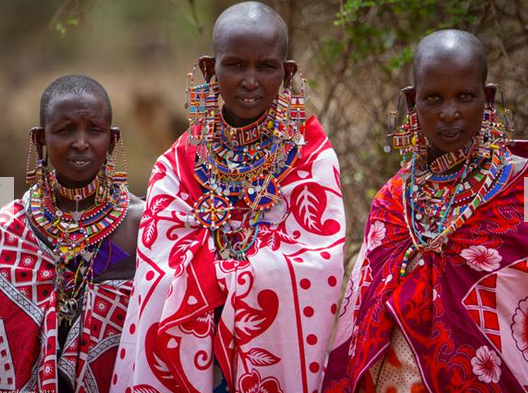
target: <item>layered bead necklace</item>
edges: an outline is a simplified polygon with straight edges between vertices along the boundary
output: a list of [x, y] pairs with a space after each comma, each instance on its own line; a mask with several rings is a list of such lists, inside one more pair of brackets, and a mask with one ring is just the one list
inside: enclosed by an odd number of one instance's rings
[[300, 150], [304, 144], [304, 126], [292, 131], [285, 120], [288, 115], [287, 100], [279, 97], [265, 114], [255, 122], [247, 126], [239, 128], [231, 127], [220, 114], [219, 119], [213, 123], [213, 137], [198, 146], [195, 175], [205, 192], [194, 205], [194, 216], [198, 223], [212, 231], [219, 256], [223, 259], [246, 259], [246, 253], [254, 243], [258, 232], [259, 224], [266, 222], [264, 216], [266, 211], [281, 203], [282, 195], [279, 182], [289, 171], [300, 154]]
[[[410, 233], [413, 244], [405, 253], [400, 272], [401, 277], [405, 276], [408, 263], [416, 251], [421, 253], [431, 251], [440, 253], [449, 236], [462, 226], [465, 221], [471, 217], [478, 206], [496, 194], [507, 181], [512, 172], [512, 165], [506, 165], [510, 162], [511, 156], [508, 150], [503, 148], [493, 149], [491, 159], [486, 160], [478, 155], [475, 151], [476, 141], [474, 139], [458, 151], [446, 153], [428, 165], [419, 167], [417, 153], [414, 154], [410, 167], [410, 175], [405, 182], [403, 196], [406, 223]], [[444, 174], [463, 163], [462, 168], [450, 174]]]
[[[89, 197], [93, 196], [100, 187], [105, 187], [101, 183], [98, 176], [90, 183], [82, 188], [72, 189], [65, 187], [59, 183], [54, 172], [50, 172], [47, 176], [42, 186], [36, 184], [30, 190], [29, 216], [33, 224], [41, 231], [52, 250], [55, 258], [55, 288], [57, 292], [59, 323], [64, 320], [70, 324], [77, 313], [79, 296], [93, 279], [93, 264], [103, 240], [111, 234], [123, 220], [129, 207], [129, 193], [125, 182], [114, 182], [109, 189], [104, 190], [101, 203], [94, 205], [83, 211], [79, 211], [79, 203]], [[62, 211], [57, 204], [55, 193], [75, 202], [76, 210], [72, 212]]]

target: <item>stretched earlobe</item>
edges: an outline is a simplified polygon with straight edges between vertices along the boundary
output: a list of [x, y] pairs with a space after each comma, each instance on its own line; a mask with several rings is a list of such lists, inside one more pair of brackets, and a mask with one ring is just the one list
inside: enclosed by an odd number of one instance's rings
[[213, 57], [209, 56], [201, 56], [198, 60], [198, 64], [203, 74], [204, 78], [207, 83], [209, 83], [212, 77], [215, 73], [214, 66], [215, 68], [215, 60]]
[[404, 88], [403, 88], [401, 92], [405, 95], [406, 99], [407, 106], [408, 108], [412, 108], [415, 106], [416, 102], [416, 90], [415, 86], [408, 86]]
[[486, 83], [485, 86], [485, 92], [486, 102], [492, 105], [495, 103], [495, 99], [496, 93], [499, 88], [499, 85], [494, 83]]
[[288, 60], [283, 63], [284, 70], [284, 83], [286, 86], [290, 85], [292, 80], [298, 69], [298, 67], [297, 63], [293, 60]]
[[111, 134], [111, 138], [108, 152], [111, 153], [113, 152], [117, 144], [121, 137], [121, 132], [119, 128], [117, 127], [112, 127], [110, 128]]
[[39, 159], [43, 159], [43, 148], [46, 144], [45, 139], [45, 135], [43, 127], [32, 127], [30, 131], [30, 137], [36, 149], [37, 153]]

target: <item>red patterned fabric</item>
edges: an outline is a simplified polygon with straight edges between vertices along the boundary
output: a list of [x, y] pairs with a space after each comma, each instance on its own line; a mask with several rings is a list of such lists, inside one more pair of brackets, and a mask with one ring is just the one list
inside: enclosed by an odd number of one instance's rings
[[[306, 126], [306, 145], [293, 169], [280, 183], [285, 202], [282, 209], [277, 206], [265, 214], [266, 220], [281, 223], [273, 225], [261, 225], [256, 242], [248, 252], [246, 261], [215, 259], [214, 244], [209, 231], [199, 226], [192, 217], [193, 204], [203, 193], [193, 175], [196, 150], [187, 145], [186, 133], [156, 162], [149, 185], [146, 210], [142, 219], [138, 252], [138, 269], [120, 350], [125, 354], [117, 360], [113, 392], [213, 392], [213, 357], [218, 360], [231, 392], [314, 392], [321, 384], [326, 350], [337, 305], [342, 274], [345, 227], [337, 159], [323, 130], [315, 118], [310, 118]], [[215, 326], [213, 309], [223, 306], [219, 324]]]
[[528, 294], [528, 225], [524, 220], [524, 178], [527, 174], [526, 166], [517, 172], [493, 198], [478, 208], [473, 216], [457, 231], [452, 235], [440, 254], [432, 252], [419, 256], [416, 267], [403, 278], [398, 274], [404, 255], [411, 242], [403, 211], [402, 192], [403, 181], [397, 174], [376, 195], [366, 228], [366, 238], [352, 274], [341, 310], [337, 338], [330, 359], [324, 386], [325, 393], [356, 392], [365, 379], [366, 371], [388, 352], [393, 328], [399, 328], [415, 355], [425, 388], [431, 392], [522, 392], [528, 385]]
[[0, 211], [0, 391], [57, 391], [58, 372], [62, 373], [74, 387], [74, 392], [107, 392], [109, 387], [131, 287], [131, 281], [106, 281], [99, 284], [92, 284], [87, 288], [81, 316], [75, 320], [69, 332], [61, 356], [57, 359], [57, 327], [56, 294], [53, 283], [55, 271], [54, 259], [50, 253], [39, 248], [34, 234], [27, 224], [24, 206], [21, 201], [15, 201]]

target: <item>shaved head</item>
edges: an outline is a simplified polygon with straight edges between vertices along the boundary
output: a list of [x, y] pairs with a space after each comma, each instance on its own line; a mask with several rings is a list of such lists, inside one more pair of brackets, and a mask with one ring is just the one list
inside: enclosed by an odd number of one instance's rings
[[223, 51], [228, 40], [234, 30], [239, 31], [253, 31], [263, 29], [261, 28], [272, 26], [277, 34], [277, 41], [283, 47], [284, 58], [286, 58], [288, 46], [288, 29], [286, 24], [280, 15], [272, 8], [262, 3], [254, 1], [249, 1], [236, 4], [226, 9], [217, 19], [213, 31], [213, 46], [214, 56]]
[[470, 62], [478, 66], [479, 71], [481, 75], [483, 86], [487, 78], [487, 65], [486, 52], [484, 47], [480, 40], [475, 36], [465, 31], [451, 29], [437, 31], [428, 35], [420, 41], [415, 54], [413, 65], [414, 84], [416, 85], [418, 80], [417, 76], [423, 68], [438, 63], [444, 63], [449, 60], [456, 59], [462, 62]]

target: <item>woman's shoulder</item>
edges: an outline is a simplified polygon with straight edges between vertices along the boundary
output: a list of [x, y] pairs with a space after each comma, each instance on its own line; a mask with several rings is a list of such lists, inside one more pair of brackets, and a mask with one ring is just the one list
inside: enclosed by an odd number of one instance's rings
[[131, 193], [130, 194], [130, 204], [126, 216], [123, 221], [115, 231], [112, 237], [112, 241], [118, 245], [121, 249], [130, 254], [134, 253], [137, 246], [137, 240], [141, 218], [146, 203], [138, 197]]
[[129, 208], [127, 216], [128, 216], [130, 220], [139, 222], [140, 220], [145, 207], [145, 201], [137, 196], [131, 193], [130, 194], [130, 201]]

